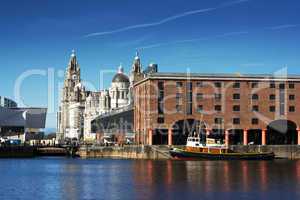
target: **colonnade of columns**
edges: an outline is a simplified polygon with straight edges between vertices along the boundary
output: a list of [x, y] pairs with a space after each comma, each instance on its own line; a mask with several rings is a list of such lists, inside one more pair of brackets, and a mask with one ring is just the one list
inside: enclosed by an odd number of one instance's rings
[[[267, 143], [267, 131], [268, 130], [264, 129], [262, 130], [261, 131], [261, 145], [266, 145]], [[170, 127], [168, 130], [168, 144], [169, 146], [173, 145], [173, 141], [172, 143], [173, 137], [173, 131]], [[244, 129], [243, 132], [243, 145], [248, 145], [248, 134], [249, 134], [247, 129]], [[151, 145], [153, 144], [153, 130], [151, 129], [149, 129], [148, 134], [148, 144]], [[230, 138], [229, 137], [230, 133], [228, 132], [231, 130], [225, 130], [225, 145], [228, 146], [229, 146], [230, 142]], [[298, 139], [297, 144], [300, 145], [300, 129], [297, 129], [297, 131]], [[207, 129], [206, 132], [206, 137], [209, 137], [211, 130]]]

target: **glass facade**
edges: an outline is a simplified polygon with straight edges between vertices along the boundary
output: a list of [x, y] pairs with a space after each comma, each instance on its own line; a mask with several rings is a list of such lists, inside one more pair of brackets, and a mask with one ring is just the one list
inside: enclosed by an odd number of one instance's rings
[[15, 108], [17, 107], [17, 103], [12, 100], [5, 97], [0, 96], [0, 106], [2, 107], [11, 108]]

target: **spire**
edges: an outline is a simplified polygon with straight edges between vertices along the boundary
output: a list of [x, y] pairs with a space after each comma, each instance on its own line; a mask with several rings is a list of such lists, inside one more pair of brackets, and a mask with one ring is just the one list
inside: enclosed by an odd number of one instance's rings
[[76, 53], [74, 49], [72, 51], [71, 58], [76, 57]]
[[75, 71], [79, 70], [79, 66], [77, 60], [76, 54], [74, 49], [73, 48], [71, 55], [69, 63], [69, 68], [72, 70], [77, 70]]
[[141, 65], [139, 54], [138, 50], [136, 50], [136, 54], [132, 67], [132, 72], [136, 73], [140, 73], [141, 71], [142, 66]]
[[139, 58], [139, 54], [138, 50], [136, 50], [136, 54], [135, 59], [137, 60], [141, 58]]
[[121, 62], [118, 68], [118, 73], [122, 74], [124, 71], [122, 64]]

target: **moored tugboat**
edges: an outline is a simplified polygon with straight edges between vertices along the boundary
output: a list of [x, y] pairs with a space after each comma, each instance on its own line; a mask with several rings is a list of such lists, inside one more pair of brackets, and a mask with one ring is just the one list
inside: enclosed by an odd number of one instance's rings
[[216, 143], [214, 139], [207, 139], [205, 144], [201, 143], [200, 137], [188, 136], [186, 147], [182, 149], [178, 148], [175, 148], [169, 151], [171, 155], [174, 159], [185, 160], [271, 160], [275, 158], [274, 152], [260, 153], [243, 153], [235, 152], [231, 150], [225, 145]]

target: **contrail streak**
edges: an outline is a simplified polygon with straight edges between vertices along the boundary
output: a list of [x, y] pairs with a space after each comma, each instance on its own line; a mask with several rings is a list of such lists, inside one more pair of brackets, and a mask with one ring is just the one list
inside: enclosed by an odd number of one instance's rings
[[292, 28], [298, 27], [300, 24], [286, 24], [277, 26], [269, 27], [266, 29], [273, 30], [278, 30]]
[[[208, 39], [222, 38], [237, 35], [247, 34], [250, 32], [246, 31], [240, 31], [238, 32], [233, 32], [225, 33], [220, 35], [216, 35], [211, 37], [207, 37], [191, 39], [174, 41], [172, 42], [158, 43], [140, 47], [137, 49], [149, 49], [158, 47], [163, 46], [176, 44], [181, 43], [185, 43], [201, 41], [210, 40]], [[277, 30], [281, 30], [285, 29], [292, 28], [300, 27], [300, 24], [283, 24], [285, 25], [281, 25], [270, 27], [266, 27], [262, 29], [275, 31]]]
[[187, 43], [201, 41], [206, 41], [211, 39], [220, 38], [224, 38], [232, 36], [242, 35], [250, 33], [247, 31], [240, 31], [238, 32], [230, 32], [213, 36], [209, 37], [195, 38], [193, 39], [179, 40], [171, 42], [160, 43], [152, 44], [145, 46], [139, 47], [136, 49], [149, 49], [164, 46], [168, 45], [172, 45], [182, 43]]
[[221, 4], [219, 5], [220, 6], [203, 9], [194, 10], [185, 12], [172, 16], [168, 17], [156, 22], [140, 24], [129, 26], [117, 29], [110, 31], [99, 32], [93, 33], [88, 34], [83, 37], [89, 37], [100, 36], [118, 33], [131, 30], [143, 28], [152, 27], [158, 26], [175, 20], [181, 18], [188, 16], [197, 14], [210, 12], [221, 8], [228, 7], [250, 1], [251, 0], [235, 0], [237, 1], [233, 1]]

